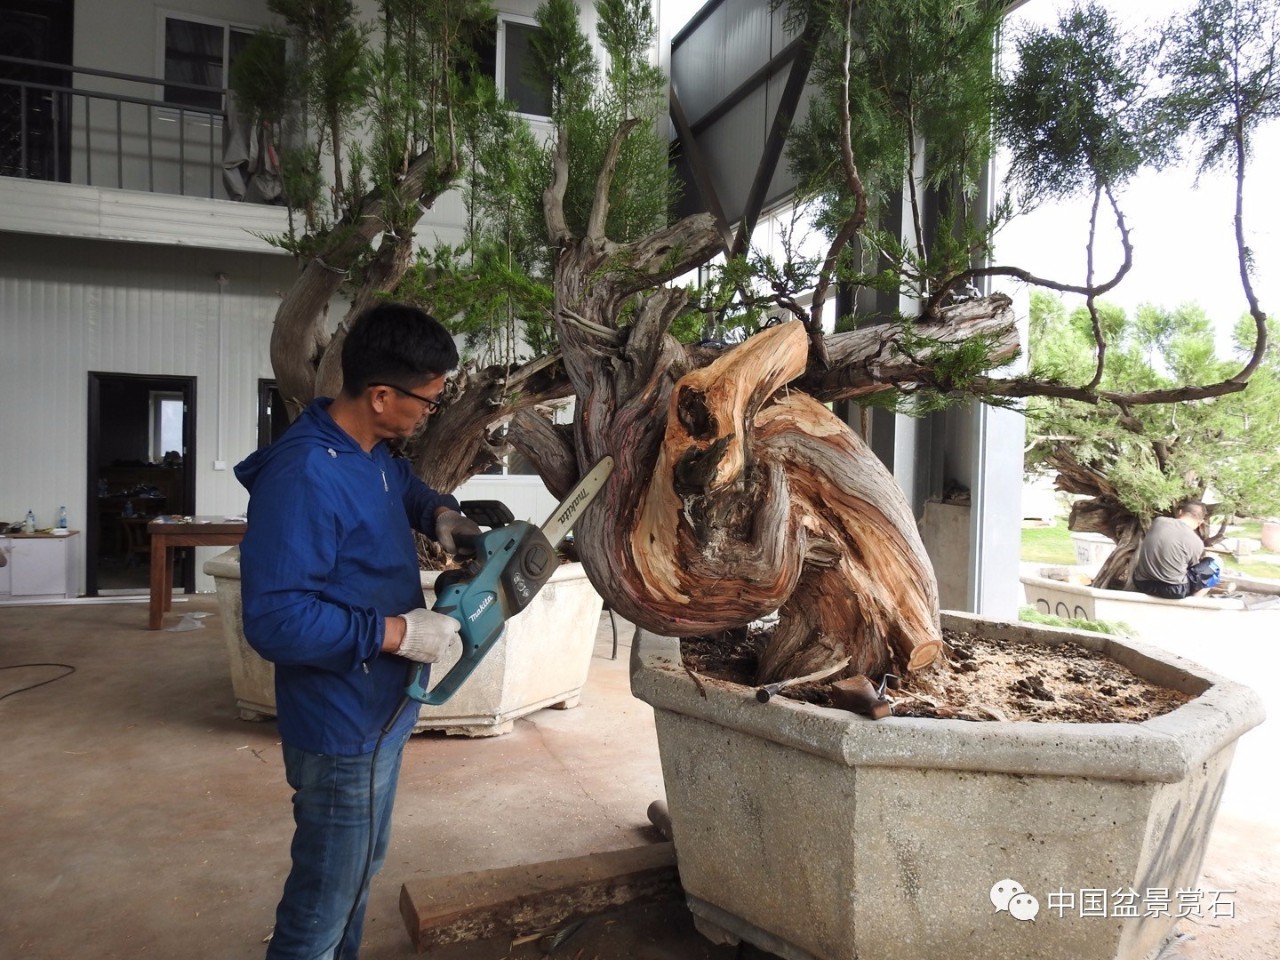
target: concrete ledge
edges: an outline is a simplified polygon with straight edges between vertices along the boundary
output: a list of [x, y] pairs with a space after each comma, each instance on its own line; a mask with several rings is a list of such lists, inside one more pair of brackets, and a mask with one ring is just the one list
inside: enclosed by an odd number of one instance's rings
[[1099, 613], [1100, 605], [1121, 603], [1120, 607], [1101, 607], [1103, 613], [1116, 613], [1139, 611], [1143, 608], [1170, 610], [1245, 611], [1244, 601], [1237, 597], [1189, 597], [1180, 601], [1155, 597], [1134, 591], [1105, 590], [1046, 577], [1024, 576], [1020, 578], [1025, 590], [1028, 604], [1047, 614], [1068, 618], [1119, 620], [1120, 616], [1104, 616]]

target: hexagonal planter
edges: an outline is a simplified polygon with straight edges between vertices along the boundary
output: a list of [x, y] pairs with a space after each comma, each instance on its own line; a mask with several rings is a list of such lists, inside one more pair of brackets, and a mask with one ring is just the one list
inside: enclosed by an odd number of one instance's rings
[[[492, 736], [510, 732], [516, 718], [545, 707], [576, 707], [587, 678], [603, 604], [578, 562], [562, 565], [526, 609], [509, 622], [505, 634], [454, 696], [442, 706], [422, 706], [415, 732], [436, 729], [469, 736]], [[207, 561], [203, 571], [214, 578], [237, 707], [243, 720], [275, 717], [274, 667], [255, 653], [243, 637], [240, 585], [239, 548], [233, 548]], [[453, 647], [434, 668], [433, 675], [439, 678], [456, 661], [462, 649]], [[436, 572], [422, 571], [422, 582], [428, 606], [433, 602]]]
[[[640, 633], [632, 652], [632, 691], [655, 708], [658, 737], [680, 875], [699, 929], [717, 941], [744, 939], [790, 960], [921, 960], [927, 958], [1130, 960], [1153, 957], [1175, 930], [1178, 890], [1194, 890], [1236, 739], [1264, 719], [1257, 694], [1153, 647], [1096, 634], [989, 621], [961, 614], [945, 614], [944, 625], [1036, 646], [1070, 641], [1099, 651], [1151, 681], [1194, 695], [1193, 701], [1141, 724], [990, 723], [891, 717], [881, 721], [778, 698], [762, 706], [750, 688], [698, 683], [683, 669], [677, 640]], [[992, 887], [1011, 878], [1038, 900], [1038, 915], [1026, 920], [993, 905]], [[1118, 906], [1097, 916], [1099, 889]], [[1171, 903], [1159, 910], [1161, 890]]]

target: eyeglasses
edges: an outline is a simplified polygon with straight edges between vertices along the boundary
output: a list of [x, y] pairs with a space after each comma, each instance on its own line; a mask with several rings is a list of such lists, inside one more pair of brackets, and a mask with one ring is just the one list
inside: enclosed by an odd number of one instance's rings
[[443, 405], [442, 400], [426, 397], [393, 384], [383, 383], [369, 383], [366, 387], [384, 387], [395, 390], [399, 393], [407, 396], [419, 401], [425, 405], [428, 412], [435, 414]]

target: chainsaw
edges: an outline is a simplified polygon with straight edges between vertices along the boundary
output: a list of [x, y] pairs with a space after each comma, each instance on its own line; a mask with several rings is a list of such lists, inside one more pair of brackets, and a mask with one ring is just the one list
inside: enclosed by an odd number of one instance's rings
[[462, 504], [462, 512], [481, 526], [493, 528], [470, 538], [474, 554], [463, 569], [444, 571], [436, 579], [434, 611], [451, 616], [459, 622], [462, 651], [460, 659], [430, 691], [426, 690], [424, 664], [412, 665], [406, 696], [422, 704], [442, 705], [454, 694], [504, 634], [507, 622], [529, 604], [558, 567], [557, 546], [602, 487], [614, 467], [613, 457], [605, 457], [575, 486], [540, 527], [514, 519], [508, 507], [497, 501], [469, 501]]

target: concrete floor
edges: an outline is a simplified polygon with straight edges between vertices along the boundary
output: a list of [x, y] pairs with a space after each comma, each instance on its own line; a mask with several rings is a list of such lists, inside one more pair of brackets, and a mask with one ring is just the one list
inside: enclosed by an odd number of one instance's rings
[[[261, 957], [287, 864], [292, 820], [274, 724], [236, 720], [216, 606], [210, 596], [175, 603], [174, 613], [208, 612], [202, 630], [147, 632], [142, 602], [0, 608], [0, 665], [46, 662], [75, 666], [74, 674], [0, 701], [0, 837], [0, 957], [28, 960]], [[406, 751], [390, 855], [372, 890], [363, 955], [368, 960], [414, 956], [397, 907], [400, 885], [409, 879], [581, 855], [657, 839], [644, 811], [663, 791], [650, 708], [630, 696], [626, 666], [630, 630], [623, 626], [619, 659], [609, 659], [611, 636], [605, 617], [580, 708], [567, 711], [544, 710], [518, 721], [508, 737], [474, 740], [434, 734], [414, 737]], [[1280, 831], [1260, 800], [1229, 791], [1211, 843], [1203, 887], [1235, 888], [1236, 918], [1186, 925], [1187, 936], [1170, 951], [1179, 960], [1273, 958], [1280, 939]], [[575, 960], [721, 960], [766, 954], [711, 945], [696, 934], [682, 904], [621, 912], [594, 920], [554, 953]], [[1232, 778], [1252, 790], [1264, 785], [1280, 749], [1273, 722], [1248, 735]], [[432, 952], [435, 960], [493, 960], [542, 956], [536, 945], [491, 941]], [[64, 672], [55, 666], [0, 671], [0, 695]], [[1280, 681], [1273, 670], [1264, 679], [1273, 695]]]

